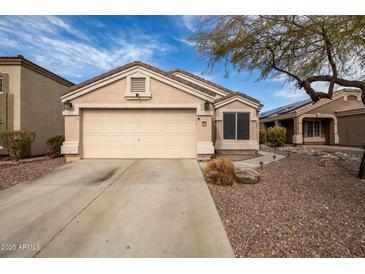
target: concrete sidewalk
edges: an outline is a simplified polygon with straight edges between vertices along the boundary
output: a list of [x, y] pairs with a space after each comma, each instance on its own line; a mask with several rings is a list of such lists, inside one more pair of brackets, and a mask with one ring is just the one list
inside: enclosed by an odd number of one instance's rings
[[[260, 153], [262, 156], [255, 158], [247, 160], [234, 162], [237, 166], [257, 167], [260, 167], [260, 162], [264, 162], [262, 163], [265, 164], [271, 163], [271, 162], [285, 158], [286, 156], [281, 155], [273, 153], [263, 151], [259, 151], [259, 155]], [[274, 159], [274, 154], [275, 156], [275, 160]]]

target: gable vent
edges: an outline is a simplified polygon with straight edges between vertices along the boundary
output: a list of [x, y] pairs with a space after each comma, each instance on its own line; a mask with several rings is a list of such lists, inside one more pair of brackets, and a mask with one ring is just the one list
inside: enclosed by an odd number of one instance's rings
[[145, 92], [146, 90], [146, 78], [142, 77], [137, 77], [139, 78], [131, 78], [131, 92], [136, 93]]

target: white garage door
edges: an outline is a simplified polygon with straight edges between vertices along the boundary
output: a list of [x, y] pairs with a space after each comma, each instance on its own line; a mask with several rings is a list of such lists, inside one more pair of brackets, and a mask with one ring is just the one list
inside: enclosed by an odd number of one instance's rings
[[83, 158], [196, 158], [196, 117], [195, 110], [191, 109], [128, 109], [123, 110], [117, 109], [113, 110], [109, 109], [92, 109], [83, 111]]

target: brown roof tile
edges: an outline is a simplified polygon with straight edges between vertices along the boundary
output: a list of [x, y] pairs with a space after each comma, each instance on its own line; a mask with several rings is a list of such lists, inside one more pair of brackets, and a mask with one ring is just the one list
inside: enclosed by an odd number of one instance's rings
[[256, 103], [261, 105], [259, 106], [263, 106], [258, 100], [244, 94], [240, 92], [234, 92], [226, 96], [219, 98], [214, 101], [214, 103], [218, 103], [226, 100], [233, 97], [238, 96], [251, 101], [255, 102]]
[[61, 96], [63, 96], [69, 93], [82, 87], [83, 87], [107, 77], [135, 66], [140, 66], [155, 72], [186, 85], [198, 90], [211, 96], [215, 96], [217, 94], [216, 93], [210, 90], [200, 86], [192, 83], [189, 81], [180, 78], [169, 73], [158, 68], [142, 62], [140, 61], [135, 61], [116, 68], [85, 81], [72, 87]]
[[75, 84], [70, 81], [46, 69], [32, 62], [27, 59], [22, 55], [19, 55], [15, 56], [0, 56], [0, 62], [5, 63], [12, 63], [21, 64], [27, 67], [28, 68], [33, 70], [50, 78], [67, 86], [72, 86]]
[[228, 93], [230, 93], [226, 96], [219, 99], [225, 98], [222, 100], [224, 100], [231, 97], [226, 97], [232, 95], [230, 94], [236, 95], [238, 94], [246, 99], [253, 101], [257, 103], [261, 103], [258, 100], [243, 93], [234, 91], [226, 88], [208, 80], [191, 73], [186, 71], [179, 68], [169, 72], [172, 74], [175, 72], [179, 72], [186, 75], [196, 79], [197, 80], [212, 86], [218, 89], [220, 89]]

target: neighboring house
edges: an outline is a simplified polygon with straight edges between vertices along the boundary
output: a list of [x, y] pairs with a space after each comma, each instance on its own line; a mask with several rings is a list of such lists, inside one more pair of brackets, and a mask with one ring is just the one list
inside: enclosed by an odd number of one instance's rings
[[66, 156], [68, 161], [85, 158], [208, 158], [216, 152], [221, 153], [255, 153], [259, 150], [258, 135], [259, 125], [258, 116], [261, 105], [259, 101], [244, 94], [232, 91], [201, 78], [181, 70], [167, 72], [144, 63], [136, 61], [115, 69], [70, 88], [61, 98], [65, 106], [64, 114], [65, 118], [65, 141], [62, 147], [62, 151]]
[[[19, 55], [15, 57], [0, 57], [0, 130], [17, 130], [34, 131], [36, 135], [35, 141], [25, 154], [30, 155], [39, 155], [47, 153], [46, 141], [51, 137], [58, 134], [63, 134], [64, 130], [64, 126], [62, 113], [63, 107], [58, 97], [73, 84], [59, 76], [27, 60], [23, 56]], [[8, 152], [0, 145], [0, 154], [7, 154]]]
[[314, 105], [310, 99], [284, 106], [262, 113], [260, 117], [260, 128], [265, 128], [277, 125], [287, 128], [287, 143], [292, 144], [319, 144], [353, 146], [361, 146], [365, 140], [365, 108], [361, 100], [361, 91], [356, 89], [344, 89], [339, 91], [335, 92], [332, 99], [322, 99]]

